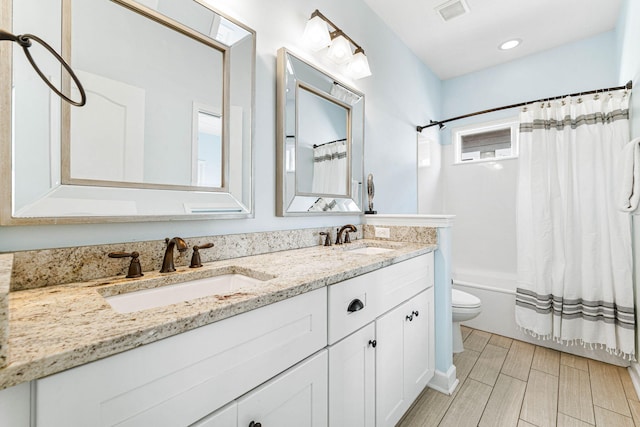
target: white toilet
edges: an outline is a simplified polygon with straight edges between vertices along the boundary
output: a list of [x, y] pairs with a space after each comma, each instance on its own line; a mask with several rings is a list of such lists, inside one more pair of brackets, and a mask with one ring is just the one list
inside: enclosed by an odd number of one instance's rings
[[475, 296], [465, 292], [456, 289], [452, 289], [452, 314], [453, 326], [452, 330], [453, 340], [453, 353], [459, 353], [464, 351], [462, 336], [460, 328], [460, 322], [471, 320], [481, 313], [481, 300]]

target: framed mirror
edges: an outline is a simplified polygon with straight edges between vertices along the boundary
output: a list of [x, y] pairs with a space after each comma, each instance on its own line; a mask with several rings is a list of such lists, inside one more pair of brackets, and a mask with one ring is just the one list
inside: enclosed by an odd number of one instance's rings
[[[30, 67], [20, 47], [10, 42], [0, 45], [0, 73], [12, 77], [10, 83], [2, 82], [1, 152], [2, 172], [1, 224], [58, 223], [247, 217], [253, 216], [253, 127], [255, 64], [255, 31], [217, 12], [201, 0], [59, 0], [43, 2], [38, 0], [3, 0], [0, 26], [16, 34], [33, 33], [50, 43], [71, 64], [87, 92], [87, 104], [80, 109], [58, 100]], [[44, 52], [33, 52], [34, 58], [49, 79], [73, 98], [77, 91], [59, 65]]]
[[278, 105], [277, 132], [277, 212], [278, 216], [333, 214], [358, 214], [362, 213], [363, 193], [364, 109], [364, 95], [296, 56], [285, 48], [278, 50], [278, 76], [277, 101]]

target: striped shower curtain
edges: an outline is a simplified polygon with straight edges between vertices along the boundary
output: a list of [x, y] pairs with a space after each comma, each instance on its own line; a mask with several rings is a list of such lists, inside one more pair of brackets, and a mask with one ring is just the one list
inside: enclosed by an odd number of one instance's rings
[[347, 144], [346, 140], [340, 140], [318, 146], [313, 149], [314, 161], [312, 187], [313, 194], [341, 195], [347, 195], [347, 173], [348, 169], [347, 160]]
[[618, 194], [616, 176], [618, 158], [623, 147], [629, 140], [629, 95], [625, 90], [608, 93], [533, 104], [522, 110], [520, 118], [520, 151], [517, 208], [517, 238], [518, 284], [516, 298], [516, 321], [525, 332], [542, 339], [552, 339], [557, 342], [604, 349], [613, 355], [635, 360], [635, 323], [632, 272], [633, 266], [630, 215], [616, 210], [615, 200]]

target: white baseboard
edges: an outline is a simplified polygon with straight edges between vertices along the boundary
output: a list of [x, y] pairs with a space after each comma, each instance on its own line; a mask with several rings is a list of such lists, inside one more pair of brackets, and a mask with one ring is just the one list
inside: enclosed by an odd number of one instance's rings
[[632, 362], [628, 368], [627, 369], [630, 375], [633, 384], [637, 395], [640, 396], [640, 364], [636, 362]]
[[428, 384], [428, 387], [440, 392], [448, 395], [452, 395], [459, 383], [459, 381], [456, 377], [456, 369], [455, 365], [451, 365], [451, 366], [446, 373], [436, 370], [434, 376]]

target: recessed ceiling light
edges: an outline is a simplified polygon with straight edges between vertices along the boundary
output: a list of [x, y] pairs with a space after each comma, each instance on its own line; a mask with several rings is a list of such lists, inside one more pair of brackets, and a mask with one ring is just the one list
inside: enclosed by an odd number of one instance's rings
[[499, 45], [499, 49], [502, 50], [507, 50], [512, 49], [520, 45], [521, 41], [520, 39], [514, 39], [506, 41]]

